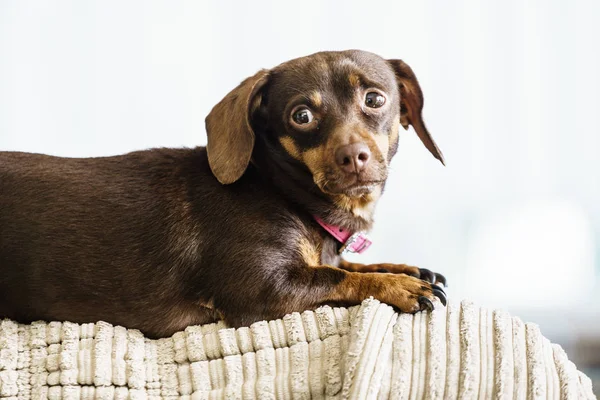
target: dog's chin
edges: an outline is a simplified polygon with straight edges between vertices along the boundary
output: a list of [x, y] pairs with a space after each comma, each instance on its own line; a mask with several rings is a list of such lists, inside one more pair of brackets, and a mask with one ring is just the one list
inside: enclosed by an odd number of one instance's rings
[[356, 179], [353, 183], [337, 182], [329, 182], [325, 185], [318, 187], [326, 194], [337, 196], [346, 196], [352, 198], [358, 198], [366, 196], [377, 190], [384, 183], [385, 179], [377, 180], [364, 180]]
[[345, 196], [354, 198], [363, 197], [373, 192], [381, 183], [370, 183], [367, 184], [354, 185], [341, 191], [339, 194], [345, 195]]

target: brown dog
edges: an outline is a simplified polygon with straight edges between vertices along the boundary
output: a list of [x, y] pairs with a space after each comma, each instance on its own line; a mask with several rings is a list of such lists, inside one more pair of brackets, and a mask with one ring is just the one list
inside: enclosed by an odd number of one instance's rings
[[104, 158], [73, 159], [13, 152], [0, 152], [0, 316], [23, 321], [41, 320], [104, 321], [139, 329], [151, 337], [167, 336], [188, 326], [222, 318], [233, 327], [327, 304], [355, 305], [371, 295], [408, 313], [431, 307], [435, 295], [445, 302], [443, 290], [434, 283], [445, 283], [441, 275], [405, 265], [360, 265], [341, 261], [340, 249], [358, 251], [369, 243], [358, 232], [371, 228], [373, 210], [385, 184], [389, 162], [397, 151], [399, 127], [412, 125], [427, 149], [442, 162], [442, 156], [420, 118], [424, 99], [412, 70], [401, 60], [387, 60], [363, 51], [325, 52], [290, 61], [270, 70], [263, 70], [244, 81], [215, 106], [206, 119], [208, 146], [191, 149], [157, 149]]

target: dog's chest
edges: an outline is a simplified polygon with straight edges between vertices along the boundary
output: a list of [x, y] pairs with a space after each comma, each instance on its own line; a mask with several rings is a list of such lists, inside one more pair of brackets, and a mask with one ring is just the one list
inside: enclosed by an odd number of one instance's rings
[[332, 240], [327, 240], [324, 244], [321, 253], [321, 264], [324, 265], [338, 266], [341, 259], [338, 252], [338, 247], [337, 243]]
[[338, 244], [333, 238], [323, 235], [315, 233], [315, 234], [307, 236], [301, 238], [299, 244], [299, 252], [301, 255], [304, 263], [309, 266], [315, 266], [326, 265], [337, 266], [340, 259], [338, 252]]

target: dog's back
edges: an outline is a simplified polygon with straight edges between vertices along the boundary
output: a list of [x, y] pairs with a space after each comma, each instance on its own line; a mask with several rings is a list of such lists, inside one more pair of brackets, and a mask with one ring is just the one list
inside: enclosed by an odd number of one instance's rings
[[[0, 152], [0, 315], [21, 320], [31, 320], [50, 315], [56, 319], [107, 320], [106, 307], [97, 302], [113, 303], [112, 311], [122, 309], [128, 320], [119, 322], [136, 326], [131, 310], [154, 307], [149, 298], [161, 299], [162, 304], [179, 303], [181, 292], [179, 286], [182, 270], [173, 266], [179, 261], [175, 256], [181, 247], [194, 248], [194, 241], [201, 240], [197, 235], [182, 235], [177, 231], [189, 226], [190, 210], [185, 209], [186, 180], [193, 179], [210, 193], [211, 177], [203, 150], [164, 150], [160, 149], [113, 157], [82, 159], [61, 158], [42, 155], [12, 152]], [[195, 172], [186, 171], [186, 157], [194, 164]], [[193, 263], [198, 254], [189, 250], [187, 263]]]
[[[141, 327], [149, 336], [161, 336], [195, 323], [211, 322], [218, 316], [209, 304], [205, 308], [199, 297], [207, 298], [202, 291], [243, 292], [236, 286], [248, 284], [238, 280], [240, 272], [231, 265], [263, 265], [260, 259], [271, 253], [284, 261], [287, 253], [297, 253], [288, 240], [297, 236], [301, 222], [293, 223], [293, 213], [279, 197], [268, 195], [270, 188], [250, 169], [244, 178], [234, 185], [222, 186], [210, 172], [205, 147], [192, 149], [155, 149], [111, 157], [79, 159], [13, 152], [0, 152], [0, 316], [25, 321], [48, 318], [81, 322], [103, 320], [131, 327]], [[264, 229], [265, 221], [271, 221], [272, 229]], [[253, 274], [253, 279], [262, 279], [262, 274]]]

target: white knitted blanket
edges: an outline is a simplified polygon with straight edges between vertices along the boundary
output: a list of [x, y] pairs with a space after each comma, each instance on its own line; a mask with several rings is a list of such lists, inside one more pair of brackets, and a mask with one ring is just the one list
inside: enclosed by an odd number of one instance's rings
[[370, 298], [358, 306], [347, 309], [322, 307], [315, 311], [287, 315], [281, 320], [261, 322], [239, 329], [228, 329], [221, 323], [190, 327], [168, 339], [148, 340], [139, 332], [101, 322], [81, 325], [67, 322], [40, 322], [24, 325], [8, 320], [0, 322], [0, 398], [70, 399], [147, 398], [237, 399], [312, 398], [369, 399], [488, 399], [492, 398], [541, 399], [593, 399], [591, 381], [570, 362], [562, 348], [543, 337], [536, 325], [526, 324], [502, 311], [489, 311], [466, 302], [436, 308], [435, 312], [398, 315], [392, 308]]

